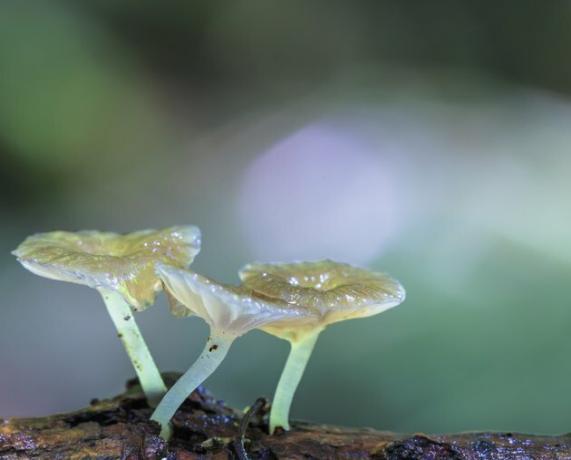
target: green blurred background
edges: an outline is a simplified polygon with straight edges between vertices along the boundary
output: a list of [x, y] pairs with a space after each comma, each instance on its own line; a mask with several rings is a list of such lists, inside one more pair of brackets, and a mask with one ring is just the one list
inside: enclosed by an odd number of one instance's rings
[[[293, 405], [293, 417], [323, 422], [404, 431], [517, 430], [550, 433], [571, 431], [571, 339], [570, 335], [571, 189], [571, 2], [532, 2], [269, 1], [197, 2], [30, 1], [3, 0], [0, 11], [0, 415], [28, 416], [71, 410], [86, 405], [91, 398], [116, 395], [133, 372], [95, 290], [39, 278], [21, 268], [9, 252], [30, 233], [59, 229], [93, 229], [125, 231], [190, 223], [202, 228], [205, 245], [193, 268], [225, 282], [237, 282], [237, 269], [248, 261], [332, 258], [389, 272], [402, 281], [408, 292], [406, 304], [377, 317], [334, 325], [322, 335]], [[219, 397], [240, 408], [272, 392], [287, 354], [287, 344], [256, 331], [240, 339], [207, 386]], [[137, 316], [161, 369], [184, 370], [200, 352], [208, 330], [200, 320], [171, 318], [162, 295], [155, 307]]]

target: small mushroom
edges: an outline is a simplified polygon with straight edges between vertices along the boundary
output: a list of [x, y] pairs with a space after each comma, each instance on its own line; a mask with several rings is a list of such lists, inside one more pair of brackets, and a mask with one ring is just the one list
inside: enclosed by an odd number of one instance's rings
[[251, 330], [269, 323], [276, 324], [294, 322], [296, 317], [308, 314], [300, 309], [285, 304], [281, 305], [258, 298], [251, 297], [249, 291], [236, 286], [224, 285], [190, 271], [159, 264], [156, 270], [164, 284], [166, 292], [170, 295], [172, 313], [179, 316], [197, 315], [206, 321], [210, 328], [210, 335], [200, 356], [178, 381], [169, 390], [150, 417], [162, 426], [161, 435], [167, 440], [170, 436], [169, 423], [176, 411], [188, 396], [215, 371], [225, 357], [231, 345], [235, 339]]
[[38, 234], [28, 237], [13, 253], [24, 267], [36, 274], [47, 278], [81, 284], [97, 289], [103, 298], [113, 322], [136, 371], [140, 383], [150, 405], [155, 406], [166, 391], [166, 387], [133, 317], [131, 307], [136, 311], [143, 310], [154, 302], [155, 294], [162, 289], [162, 283], [155, 272], [155, 264], [159, 262], [179, 267], [188, 267], [200, 250], [200, 230], [193, 226], [178, 226], [160, 230], [145, 230], [123, 235], [108, 232], [82, 231], [76, 233], [60, 231]]
[[260, 327], [264, 331], [290, 342], [291, 350], [277, 387], [273, 401], [270, 417], [270, 434], [278, 427], [289, 430], [289, 412], [295, 391], [300, 381], [319, 334], [329, 324], [349, 319], [366, 317], [380, 313], [401, 303], [405, 298], [405, 291], [399, 282], [384, 274], [373, 272], [345, 264], [325, 260], [323, 261], [286, 264], [253, 264], [245, 266], [239, 273], [243, 288], [251, 290], [252, 298], [262, 298], [280, 305], [284, 303], [289, 307], [306, 313], [297, 315], [294, 321], [267, 324]]

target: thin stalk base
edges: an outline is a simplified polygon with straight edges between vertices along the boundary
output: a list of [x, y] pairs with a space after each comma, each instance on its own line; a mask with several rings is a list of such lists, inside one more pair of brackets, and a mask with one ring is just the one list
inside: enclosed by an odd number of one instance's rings
[[270, 416], [270, 433], [273, 434], [276, 428], [280, 427], [286, 430], [290, 430], [289, 421], [289, 413], [295, 392], [299, 384], [319, 334], [320, 330], [304, 337], [298, 341], [291, 342], [291, 350], [282, 373], [273, 399]]
[[165, 384], [136, 323], [130, 306], [128, 305], [120, 294], [112, 290], [104, 289], [99, 289], [120, 338], [135, 369], [138, 379], [149, 404], [151, 407], [155, 407], [167, 391]]
[[163, 438], [168, 440], [171, 433], [169, 424], [171, 419], [181, 405], [190, 394], [212, 374], [224, 359], [235, 337], [212, 332], [202, 353], [192, 366], [184, 374], [170, 389], [158, 405], [150, 419], [159, 423], [162, 427], [161, 434]]

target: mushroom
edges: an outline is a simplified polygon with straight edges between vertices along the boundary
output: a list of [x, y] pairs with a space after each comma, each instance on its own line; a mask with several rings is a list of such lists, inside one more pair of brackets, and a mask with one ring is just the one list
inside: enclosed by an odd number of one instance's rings
[[293, 306], [251, 297], [249, 291], [237, 286], [224, 285], [193, 272], [159, 264], [156, 270], [165, 285], [165, 289], [171, 301], [172, 313], [177, 316], [197, 315], [206, 321], [210, 328], [210, 334], [201, 355], [176, 383], [172, 386], [156, 408], [150, 419], [162, 425], [161, 435], [167, 440], [171, 434], [169, 423], [176, 411], [188, 396], [215, 371], [227, 354], [231, 345], [235, 339], [251, 330], [269, 323], [275, 324], [288, 323], [295, 324], [296, 317], [307, 315], [307, 312]]
[[36, 234], [27, 238], [13, 253], [24, 267], [35, 274], [51, 279], [86, 285], [99, 291], [138, 376], [139, 381], [150, 405], [154, 407], [166, 392], [166, 387], [133, 317], [131, 306], [136, 312], [145, 309], [154, 302], [155, 294], [162, 289], [162, 283], [155, 272], [155, 264], [159, 262], [179, 267], [188, 267], [200, 250], [201, 238], [199, 228], [192, 226], [178, 226], [159, 230], [145, 230], [123, 235], [109, 232], [81, 231], [76, 233], [60, 231]]
[[327, 260], [286, 264], [253, 264], [245, 266], [239, 273], [243, 288], [249, 289], [253, 298], [262, 298], [280, 305], [284, 303], [290, 308], [305, 312], [296, 316], [294, 321], [265, 324], [260, 328], [266, 332], [290, 342], [291, 350], [274, 395], [270, 417], [270, 434], [278, 427], [289, 430], [289, 411], [293, 398], [317, 339], [322, 330], [330, 324], [349, 319], [366, 317], [380, 313], [401, 303], [405, 298], [405, 291], [399, 282], [386, 275]]

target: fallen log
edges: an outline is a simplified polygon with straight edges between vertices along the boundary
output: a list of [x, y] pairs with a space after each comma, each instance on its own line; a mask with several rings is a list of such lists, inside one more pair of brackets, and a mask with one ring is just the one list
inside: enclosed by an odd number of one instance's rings
[[278, 433], [272, 436], [267, 434], [267, 405], [258, 400], [245, 420], [242, 412], [227, 406], [201, 387], [194, 392], [177, 413], [173, 421], [174, 429], [173, 437], [168, 444], [158, 436], [160, 426], [148, 420], [151, 412], [134, 381], [130, 382], [125, 393], [110, 400], [94, 401], [87, 408], [71, 413], [35, 418], [17, 418], [0, 420], [0, 460], [35, 459], [80, 459], [167, 460], [248, 458], [253, 459], [447, 459], [491, 460], [508, 459], [571, 459], [571, 435], [544, 436], [509, 433], [469, 433], [434, 435], [419, 434], [407, 435], [378, 431], [366, 428], [353, 429], [301, 422], [293, 422], [291, 431]]

